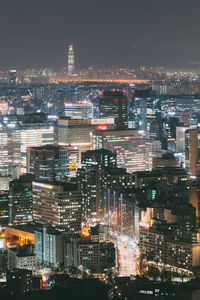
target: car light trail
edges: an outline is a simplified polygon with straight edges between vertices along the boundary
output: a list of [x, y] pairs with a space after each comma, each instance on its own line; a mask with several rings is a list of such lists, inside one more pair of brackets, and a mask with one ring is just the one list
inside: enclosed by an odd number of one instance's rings
[[116, 245], [117, 255], [118, 272], [118, 276], [122, 277], [123, 276], [137, 275], [139, 272], [138, 273], [138, 268], [139, 250], [137, 241], [133, 238], [131, 238], [123, 234], [117, 233], [111, 233], [111, 238], [115, 244]]

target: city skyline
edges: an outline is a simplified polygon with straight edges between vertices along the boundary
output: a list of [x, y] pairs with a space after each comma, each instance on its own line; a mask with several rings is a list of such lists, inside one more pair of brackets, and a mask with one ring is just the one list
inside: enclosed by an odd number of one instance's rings
[[198, 30], [200, 23], [198, 14], [200, 6], [196, 1], [127, 0], [123, 1], [67, 0], [12, 0], [0, 1], [0, 26], [1, 30], [0, 65], [0, 299], [17, 299], [88, 300], [199, 299], [200, 289], [200, 78], [200, 46]]
[[79, 0], [67, 2], [63, 0], [55, 1], [31, 1], [18, 0], [13, 3], [11, 0], [1, 3], [0, 17], [1, 33], [1, 45], [0, 54], [1, 58], [0, 69], [4, 70], [14, 68], [21, 69], [50, 66], [56, 68], [62, 68], [65, 64], [65, 49], [72, 42], [76, 50], [76, 59], [78, 68], [93, 66], [111, 67], [109, 66], [134, 67], [140, 64], [144, 65], [185, 66], [190, 62], [199, 60], [200, 43], [197, 38], [199, 25], [198, 13], [200, 4], [195, 1], [179, 1], [181, 0], [162, 2], [157, 0], [153, 1], [140, 0], [121, 2], [112, 0], [108, 2], [104, 0], [100, 2], [87, 0], [83, 2]]

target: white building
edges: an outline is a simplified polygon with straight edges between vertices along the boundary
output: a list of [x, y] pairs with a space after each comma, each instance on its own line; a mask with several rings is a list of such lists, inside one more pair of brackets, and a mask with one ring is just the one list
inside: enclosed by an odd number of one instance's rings
[[114, 118], [100, 118], [94, 119], [96, 118], [82, 119], [71, 119], [63, 118], [58, 120], [58, 144], [62, 146], [78, 147], [82, 153], [83, 152], [94, 149], [93, 148], [93, 133], [95, 130], [100, 131], [105, 131], [114, 127]]
[[63, 237], [61, 233], [60, 232], [56, 232], [53, 228], [46, 227], [44, 226], [42, 230], [38, 231], [35, 231], [35, 253], [37, 258], [37, 262], [41, 265], [45, 266], [46, 267], [58, 266], [63, 264]]
[[11, 175], [15, 168], [20, 165], [20, 131], [16, 121], [15, 120], [11, 121], [7, 120], [9, 118], [5, 117], [3, 121], [0, 125], [0, 175], [3, 176]]
[[81, 101], [83, 102], [71, 103], [66, 103], [65, 101], [65, 116], [74, 119], [85, 119], [92, 118], [93, 116], [93, 105], [91, 102], [87, 101]]
[[22, 174], [26, 173], [26, 151], [28, 147], [35, 147], [42, 146], [50, 144], [54, 144], [54, 128], [51, 123], [27, 123], [29, 124], [24, 124], [23, 129], [21, 129], [20, 134], [20, 139], [21, 143], [20, 147], [21, 159], [21, 172]]
[[176, 152], [181, 153], [185, 152], [185, 131], [189, 128], [187, 127], [176, 127]]
[[40, 182], [33, 182], [33, 218], [36, 222], [40, 222], [44, 224], [50, 224], [58, 229], [62, 230], [66, 230], [70, 231], [75, 234], [80, 233], [81, 229], [81, 201], [80, 192], [77, 185], [67, 183], [51, 184], [44, 184]]
[[35, 270], [37, 262], [36, 257], [33, 253], [27, 253], [20, 251], [20, 246], [11, 245], [8, 249], [8, 267], [10, 270], [15, 269], [20, 269]]
[[117, 167], [122, 168], [126, 168], [129, 173], [140, 171], [148, 171], [152, 170], [152, 141], [147, 139], [148, 135], [145, 131], [137, 130], [128, 130], [124, 131], [104, 131], [100, 133], [96, 132], [96, 136], [94, 138], [94, 148], [98, 149], [102, 148], [114, 151], [116, 151], [117, 155]]

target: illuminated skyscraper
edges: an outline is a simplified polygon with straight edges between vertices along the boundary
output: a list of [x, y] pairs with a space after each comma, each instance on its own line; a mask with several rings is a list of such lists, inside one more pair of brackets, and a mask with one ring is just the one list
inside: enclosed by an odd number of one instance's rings
[[[90, 162], [85, 160], [85, 164], [82, 168], [78, 170], [78, 175], [81, 194], [81, 199], [82, 205], [81, 209], [83, 222], [93, 221], [97, 220], [98, 222], [104, 221], [105, 205], [105, 190], [111, 188], [116, 189], [121, 187], [125, 188], [132, 187], [134, 180], [133, 175], [126, 172], [126, 169], [120, 168], [112, 168], [115, 164], [110, 163], [110, 168], [106, 168], [105, 158], [104, 163], [100, 162], [97, 157], [95, 159], [93, 156], [93, 162], [96, 159], [97, 165], [90, 165], [91, 161]], [[103, 156], [106, 158], [106, 151]], [[95, 152], [93, 151], [89, 152], [89, 154]], [[102, 150], [98, 151], [97, 149], [96, 154]], [[88, 151], [85, 155], [87, 156]]]
[[1, 176], [5, 176], [12, 175], [12, 172], [13, 173], [15, 169], [16, 171], [18, 166], [20, 166], [20, 128], [18, 120], [16, 116], [6, 116], [1, 120], [0, 125], [0, 172]]
[[94, 166], [98, 166], [98, 169], [111, 168], [115, 168], [117, 167], [116, 160], [116, 152], [104, 149], [100, 149], [98, 150], [94, 150], [83, 152], [81, 156], [82, 166], [83, 167], [87, 168], [88, 167]]
[[63, 183], [59, 182], [54, 184], [47, 184], [40, 182], [33, 182], [33, 217], [36, 222], [41, 223], [45, 223], [50, 224], [54, 227], [59, 230], [68, 230], [75, 234], [80, 233], [81, 229], [81, 197], [80, 192], [76, 184]]
[[16, 85], [17, 81], [17, 75], [16, 70], [10, 70], [9, 73], [9, 77], [10, 85]]
[[149, 140], [147, 132], [140, 130], [125, 130], [119, 131], [115, 130], [111, 131], [106, 130], [104, 131], [97, 131], [93, 133], [93, 148], [98, 149], [102, 148], [113, 151], [116, 151], [117, 155], [117, 168], [126, 168], [129, 173], [140, 171], [148, 171], [152, 170], [152, 152], [153, 150], [152, 145], [152, 141]]
[[25, 123], [23, 124], [23, 128], [21, 128], [20, 135], [20, 139], [21, 145], [20, 143], [21, 167], [21, 172], [22, 174], [26, 173], [26, 151], [28, 147], [35, 147], [44, 146], [50, 144], [54, 144], [54, 128], [50, 122], [42, 122], [40, 123]]
[[9, 187], [9, 224], [15, 224], [13, 225], [23, 224], [27, 224], [31, 222], [32, 222], [32, 201], [33, 203], [32, 194], [32, 183], [34, 176], [29, 174], [28, 175], [24, 175], [19, 178], [14, 180], [10, 182]]
[[75, 70], [74, 55], [74, 53], [73, 44], [71, 44], [69, 45], [68, 54], [68, 74], [73, 74]]
[[[94, 130], [99, 131], [104, 131], [109, 129], [113, 129], [114, 125], [114, 118], [101, 118], [96, 119], [92, 118], [88, 119], [70, 119], [66, 117], [67, 118], [60, 118], [58, 121], [58, 144], [62, 146], [79, 147], [83, 153], [88, 150], [92, 150], [93, 146], [93, 132]], [[98, 149], [101, 148], [100, 146]]]
[[185, 132], [188, 128], [189, 127], [177, 126], [176, 129], [176, 152], [185, 152]]
[[55, 145], [48, 145], [40, 147], [27, 147], [27, 172], [34, 174], [35, 180], [44, 181], [49, 181], [53, 182], [58, 181], [64, 182], [68, 175], [68, 163], [69, 165], [68, 156], [68, 150], [64, 147], [59, 146]]
[[196, 165], [198, 157], [198, 130], [196, 129], [187, 129], [185, 133], [185, 158], [186, 170], [191, 174], [189, 175], [195, 176], [196, 174]]
[[7, 226], [9, 221], [9, 196], [8, 191], [0, 191], [0, 212], [1, 210], [0, 217], [0, 225], [3, 226]]
[[93, 105], [91, 102], [87, 101], [81, 101], [83, 102], [69, 103], [64, 102], [65, 108], [65, 116], [74, 119], [85, 119], [92, 118], [93, 116]]
[[113, 117], [115, 118], [115, 122], [116, 128], [120, 130], [127, 129], [128, 125], [128, 114], [127, 107], [128, 99], [126, 95], [124, 95], [122, 91], [104, 91], [102, 96], [99, 97], [99, 113], [100, 117]]

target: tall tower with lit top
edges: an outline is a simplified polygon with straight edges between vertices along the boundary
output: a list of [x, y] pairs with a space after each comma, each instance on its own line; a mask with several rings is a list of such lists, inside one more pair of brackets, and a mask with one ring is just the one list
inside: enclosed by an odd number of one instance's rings
[[73, 44], [70, 44], [68, 50], [68, 74], [74, 74], [75, 70], [74, 55], [74, 49]]

